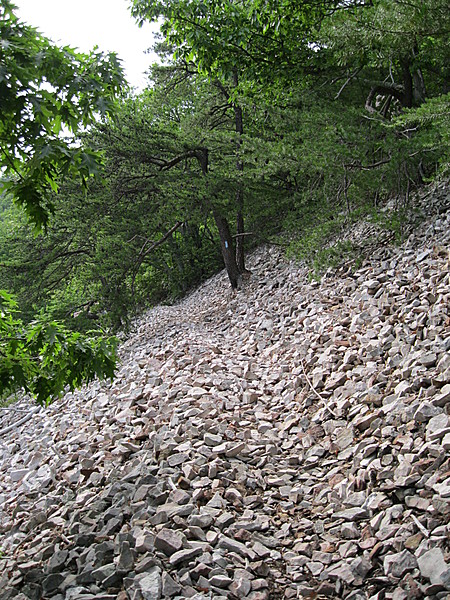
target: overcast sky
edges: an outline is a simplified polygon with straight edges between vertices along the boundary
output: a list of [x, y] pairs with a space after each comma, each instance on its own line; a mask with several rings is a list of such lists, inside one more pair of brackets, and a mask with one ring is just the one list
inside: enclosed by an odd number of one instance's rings
[[97, 45], [102, 51], [115, 51], [122, 60], [128, 81], [135, 87], [144, 88], [146, 80], [144, 73], [154, 60], [154, 56], [144, 52], [153, 45], [153, 31], [157, 30], [157, 26], [146, 24], [143, 28], [139, 28], [129, 13], [127, 0], [12, 0], [19, 9], [17, 13], [20, 19], [37, 28], [46, 36], [61, 45], [69, 45], [85, 52], [93, 49]]

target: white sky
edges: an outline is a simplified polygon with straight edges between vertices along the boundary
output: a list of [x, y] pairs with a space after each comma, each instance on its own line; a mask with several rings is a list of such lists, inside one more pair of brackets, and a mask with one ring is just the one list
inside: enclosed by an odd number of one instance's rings
[[127, 79], [131, 85], [140, 89], [145, 88], [146, 78], [144, 73], [155, 59], [154, 54], [145, 54], [145, 51], [153, 45], [154, 41], [152, 32], [157, 31], [157, 25], [146, 24], [140, 29], [128, 11], [129, 0], [12, 0], [18, 8], [17, 13], [20, 19], [35, 27], [44, 35], [60, 45], [68, 45], [84, 52], [92, 50], [96, 45], [103, 51], [115, 51], [122, 60]]

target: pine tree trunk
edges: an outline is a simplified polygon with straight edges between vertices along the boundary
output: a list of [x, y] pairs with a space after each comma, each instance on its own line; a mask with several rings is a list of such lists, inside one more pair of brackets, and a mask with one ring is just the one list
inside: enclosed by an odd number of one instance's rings
[[222, 254], [231, 285], [234, 290], [240, 288], [241, 282], [241, 275], [236, 260], [233, 241], [230, 231], [229, 225], [227, 220], [215, 210], [213, 210], [213, 215], [219, 232]]
[[404, 88], [402, 105], [406, 108], [411, 108], [413, 103], [413, 80], [410, 69], [410, 64], [409, 60], [405, 58], [401, 60], [401, 64], [403, 77], [403, 88]]
[[421, 69], [417, 69], [417, 70], [413, 72], [414, 94], [413, 92], [415, 103], [418, 105], [422, 104], [426, 98], [426, 89], [424, 80], [423, 75]]
[[[237, 215], [236, 230], [237, 235], [236, 242], [236, 262], [240, 273], [243, 274], [247, 272], [245, 267], [244, 234], [245, 230], [244, 225], [243, 209], [244, 205], [244, 195], [243, 182], [240, 180], [244, 171], [244, 166], [241, 155], [242, 136], [244, 132], [243, 121], [243, 114], [242, 109], [238, 104], [234, 103], [235, 126], [235, 130], [238, 135], [236, 146], [236, 167], [238, 174], [238, 188], [236, 194]], [[238, 84], [238, 75], [236, 70], [233, 74], [233, 83], [236, 88]]]
[[[223, 259], [233, 290], [239, 289], [242, 281], [241, 273], [236, 260], [236, 255], [233, 240], [227, 219], [220, 214], [212, 205], [212, 211], [219, 234]], [[201, 167], [203, 176], [207, 178], [208, 172], [208, 150], [204, 148], [197, 152], [197, 158]]]
[[241, 274], [246, 272], [245, 264], [244, 245], [244, 221], [243, 216], [241, 210], [238, 209], [237, 220], [237, 224], [236, 231], [237, 229], [236, 246], [236, 260], [238, 268]]

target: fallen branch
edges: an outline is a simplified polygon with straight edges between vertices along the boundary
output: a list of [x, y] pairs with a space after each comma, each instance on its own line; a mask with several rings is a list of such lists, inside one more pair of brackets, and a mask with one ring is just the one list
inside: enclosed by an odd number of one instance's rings
[[300, 362], [302, 369], [303, 373], [308, 384], [313, 392], [323, 403], [326, 407], [329, 412], [337, 419], [337, 415], [327, 406], [327, 400], [319, 394], [308, 377], [308, 376], [305, 369], [303, 360], [301, 359], [300, 358]]
[[306, 380], [314, 394], [322, 401], [325, 402], [325, 398], [322, 397], [317, 391], [314, 387], [307, 375], [304, 365], [304, 363], [302, 359], [300, 359], [301, 366]]
[[423, 535], [428, 538], [430, 535], [430, 533], [420, 522], [412, 513], [411, 516], [411, 517], [414, 522]]
[[26, 422], [35, 414], [40, 411], [40, 407], [35, 407], [24, 417], [12, 425], [9, 426], [1, 430], [0, 431], [0, 436], [1, 436], [11, 431], [12, 431]]

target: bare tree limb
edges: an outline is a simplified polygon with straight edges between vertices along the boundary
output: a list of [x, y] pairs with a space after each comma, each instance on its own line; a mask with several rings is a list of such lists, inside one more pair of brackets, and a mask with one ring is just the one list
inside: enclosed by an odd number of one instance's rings
[[392, 157], [388, 157], [388, 158], [380, 160], [376, 162], [369, 165], [364, 165], [359, 161], [355, 161], [351, 163], [342, 165], [347, 169], [352, 170], [360, 170], [365, 171], [375, 169], [381, 166], [390, 162], [391, 158]]
[[0, 436], [4, 435], [9, 432], [14, 430], [32, 418], [32, 416], [38, 412], [39, 412], [41, 407], [34, 407], [28, 414], [18, 421], [11, 425], [7, 427], [0, 430]]
[[[152, 245], [143, 252], [141, 251], [137, 259], [141, 259], [140, 262], [142, 262], [142, 259], [152, 251], [164, 243], [179, 227], [183, 225], [183, 222], [178, 221], [162, 238], [152, 243]], [[143, 249], [145, 247], [145, 243], [144, 245]]]
[[359, 67], [352, 73], [350, 75], [341, 87], [338, 92], [334, 98], [336, 101], [340, 96], [341, 94], [349, 83], [353, 80], [362, 69], [364, 67]]
[[327, 400], [318, 393], [311, 382], [306, 372], [303, 360], [301, 358], [300, 361], [303, 373], [306, 380], [313, 393], [323, 402], [329, 412], [336, 418], [336, 414], [327, 406]]

